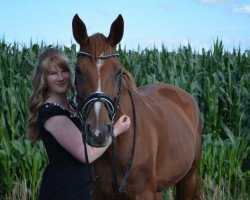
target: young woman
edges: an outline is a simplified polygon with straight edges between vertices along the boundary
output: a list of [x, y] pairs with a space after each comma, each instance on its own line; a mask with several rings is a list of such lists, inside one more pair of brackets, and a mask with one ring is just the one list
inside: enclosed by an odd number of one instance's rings
[[[31, 96], [29, 106], [31, 114], [29, 121], [29, 137], [34, 140], [41, 139], [44, 144], [49, 159], [49, 163], [44, 172], [40, 189], [39, 200], [53, 200], [57, 199], [64, 200], [83, 200], [91, 199], [91, 184], [88, 180], [89, 177], [88, 168], [86, 164], [85, 152], [81, 133], [78, 128], [80, 127], [80, 121], [75, 111], [69, 104], [67, 97], [71, 87], [71, 74], [67, 57], [61, 52], [54, 48], [48, 48], [39, 56], [37, 66], [34, 72], [32, 83], [33, 85], [33, 92]], [[122, 115], [114, 125], [114, 133], [116, 137], [127, 130], [130, 125], [130, 117]], [[90, 164], [103, 154], [109, 145], [101, 148], [95, 148], [87, 145], [88, 157]]]

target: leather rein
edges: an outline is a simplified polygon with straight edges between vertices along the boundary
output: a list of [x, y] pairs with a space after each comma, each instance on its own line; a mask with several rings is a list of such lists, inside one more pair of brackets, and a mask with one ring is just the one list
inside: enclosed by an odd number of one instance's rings
[[[86, 120], [89, 114], [89, 112], [92, 107], [96, 102], [100, 102], [104, 104], [107, 110], [109, 116], [110, 122], [108, 129], [112, 139], [112, 182], [114, 190], [114, 195], [118, 195], [120, 193], [125, 192], [125, 185], [132, 167], [132, 163], [135, 151], [136, 139], [136, 122], [137, 122], [134, 102], [132, 96], [131, 92], [125, 78], [126, 83], [129, 94], [131, 100], [133, 113], [134, 131], [133, 143], [132, 150], [130, 157], [127, 164], [126, 170], [121, 182], [120, 186], [118, 186], [117, 175], [117, 171], [115, 153], [115, 137], [113, 132], [114, 126], [114, 119], [119, 109], [120, 105], [120, 97], [122, 84], [123, 72], [121, 68], [118, 74], [118, 87], [117, 96], [114, 100], [108, 95], [104, 93], [100, 93], [96, 92], [89, 95], [84, 99], [81, 97], [79, 97], [76, 80], [76, 71], [77, 65], [75, 68], [75, 77], [76, 99], [76, 103], [75, 107], [79, 115], [81, 122], [81, 129], [83, 140], [85, 151], [86, 164], [87, 164], [89, 171], [89, 176], [91, 181], [94, 182], [96, 181], [96, 177], [94, 173], [93, 167], [90, 165], [88, 157], [86, 136], [87, 130]], [[119, 57], [118, 51], [113, 53], [99, 56], [98, 58], [103, 60], [115, 57]], [[80, 51], [77, 53], [77, 57], [82, 56], [92, 58], [92, 55], [84, 51]]]

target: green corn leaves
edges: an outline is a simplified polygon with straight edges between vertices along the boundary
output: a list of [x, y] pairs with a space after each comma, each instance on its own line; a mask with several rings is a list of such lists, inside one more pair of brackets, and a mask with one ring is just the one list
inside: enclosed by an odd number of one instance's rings
[[[181, 46], [176, 50], [170, 51], [164, 46], [160, 49], [128, 50], [119, 48], [120, 59], [123, 66], [132, 73], [138, 86], [155, 82], [163, 82], [176, 85], [184, 89], [195, 97], [202, 113], [203, 127], [203, 146], [202, 159], [199, 167], [203, 185], [202, 190], [206, 199], [230, 199], [242, 193], [240, 199], [249, 194], [250, 174], [250, 50], [245, 52], [235, 49], [230, 52], [224, 50], [222, 42], [217, 40], [212, 50], [203, 49], [200, 53], [192, 50], [191, 46]], [[28, 102], [31, 91], [30, 78], [40, 52], [47, 46], [43, 43], [39, 45], [31, 43], [29, 47], [15, 43], [7, 45], [3, 39], [0, 43], [0, 199], [36, 199], [42, 172], [47, 162], [45, 150], [40, 142], [34, 144], [26, 139], [28, 119], [29, 115], [28, 108]], [[60, 47], [70, 59], [70, 63], [73, 69], [76, 58], [76, 45], [74, 44], [69, 47]], [[168, 191], [165, 196], [166, 200], [172, 192]]]

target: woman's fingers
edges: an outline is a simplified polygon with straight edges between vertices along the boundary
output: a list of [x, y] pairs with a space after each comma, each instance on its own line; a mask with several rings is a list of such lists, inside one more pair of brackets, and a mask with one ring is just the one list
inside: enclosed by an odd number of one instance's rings
[[125, 116], [122, 121], [125, 122], [127, 120], [127, 116]]
[[124, 132], [129, 128], [130, 124], [130, 120], [129, 116], [125, 115], [122, 115], [117, 121], [115, 124], [114, 129], [114, 130], [116, 133], [118, 135]]

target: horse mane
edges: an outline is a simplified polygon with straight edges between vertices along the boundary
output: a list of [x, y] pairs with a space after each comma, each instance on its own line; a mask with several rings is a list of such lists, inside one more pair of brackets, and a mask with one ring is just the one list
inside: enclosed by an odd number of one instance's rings
[[129, 88], [137, 91], [137, 87], [135, 82], [131, 73], [125, 69], [123, 69], [123, 77], [125, 80]]

